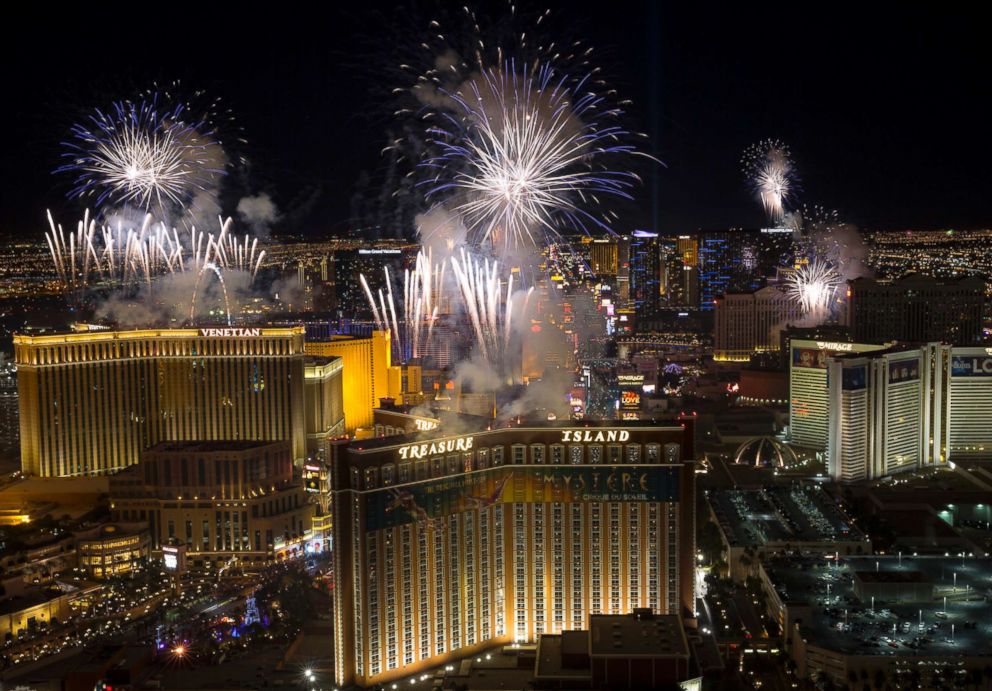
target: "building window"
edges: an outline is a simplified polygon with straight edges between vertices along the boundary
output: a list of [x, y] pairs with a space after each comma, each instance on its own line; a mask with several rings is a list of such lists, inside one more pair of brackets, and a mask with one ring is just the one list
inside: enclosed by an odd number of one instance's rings
[[564, 446], [560, 444], [555, 444], [551, 446], [550, 452], [551, 464], [558, 465], [563, 464], [564, 454]]
[[531, 446], [531, 462], [534, 464], [545, 464], [545, 445], [535, 444]]
[[522, 444], [515, 444], [511, 447], [512, 459], [512, 465], [523, 465], [525, 462], [526, 447]]
[[494, 467], [503, 465], [503, 450], [504, 450], [502, 446], [492, 447], [492, 464]]
[[364, 489], [375, 489], [377, 485], [377, 467], [365, 468], [365, 484]]
[[602, 454], [603, 450], [601, 445], [591, 445], [587, 447], [588, 458], [589, 464], [600, 464], [602, 461]]
[[393, 464], [386, 464], [382, 466], [382, 486], [388, 486], [393, 484], [395, 467]]
[[573, 465], [583, 464], [583, 447], [580, 445], [569, 445], [569, 463]]
[[641, 446], [638, 444], [628, 444], [626, 448], [627, 458], [627, 462], [630, 463], [636, 464], [641, 462]]
[[398, 467], [398, 479], [400, 483], [405, 483], [410, 481], [410, 471], [411, 465], [408, 461], [407, 463], [400, 463]]

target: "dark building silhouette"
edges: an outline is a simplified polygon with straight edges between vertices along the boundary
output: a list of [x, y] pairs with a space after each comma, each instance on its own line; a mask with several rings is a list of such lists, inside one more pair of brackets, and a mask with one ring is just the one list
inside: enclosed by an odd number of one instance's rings
[[975, 277], [956, 279], [938, 279], [912, 274], [900, 279], [889, 281], [862, 278], [849, 282], [850, 324], [854, 341], [872, 343], [896, 340], [916, 342], [944, 341], [955, 345], [968, 345], [980, 343], [982, 339], [982, 315], [985, 298], [985, 280]]

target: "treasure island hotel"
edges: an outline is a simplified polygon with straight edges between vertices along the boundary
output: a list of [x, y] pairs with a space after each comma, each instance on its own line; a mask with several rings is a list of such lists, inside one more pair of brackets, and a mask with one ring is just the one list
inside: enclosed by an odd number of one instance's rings
[[369, 686], [394, 681], [497, 645], [536, 641], [540, 634], [587, 627], [591, 613], [627, 613], [638, 607], [650, 607], [656, 612], [691, 616], [694, 606], [694, 469], [689, 422], [666, 426], [604, 425], [512, 427], [452, 435], [437, 434], [330, 443], [331, 500], [335, 551], [335, 683]]
[[85, 476], [118, 470], [138, 462], [143, 451], [164, 441], [290, 441], [292, 458], [298, 465], [308, 456], [320, 456], [327, 439], [344, 433], [341, 398], [341, 358], [310, 358], [304, 355], [304, 328], [214, 328], [117, 331], [96, 329], [77, 333], [14, 337], [19, 392], [22, 468], [25, 473], [43, 477]]

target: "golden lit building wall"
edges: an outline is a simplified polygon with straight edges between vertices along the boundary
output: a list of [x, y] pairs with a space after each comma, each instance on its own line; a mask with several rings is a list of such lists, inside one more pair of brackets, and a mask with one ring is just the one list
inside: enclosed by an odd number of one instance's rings
[[342, 383], [344, 394], [344, 415], [346, 432], [350, 434], [359, 428], [368, 428], [374, 424], [372, 410], [379, 406], [379, 399], [389, 395], [388, 374], [391, 363], [391, 346], [389, 332], [373, 331], [369, 338], [335, 337], [328, 341], [306, 342], [305, 349], [307, 354], [322, 357], [336, 356], [341, 358], [343, 366]]
[[323, 459], [325, 451], [323, 445], [326, 439], [341, 436], [345, 431], [344, 418], [343, 361], [340, 357], [309, 359], [305, 367], [305, 376], [307, 453], [309, 458]]
[[22, 470], [37, 476], [83, 476], [121, 469], [137, 462], [141, 451], [161, 441], [226, 439], [239, 440], [290, 440], [295, 460], [302, 461], [306, 454], [303, 328], [222, 328], [115, 331], [14, 337], [19, 391]]
[[592, 425], [507, 428], [452, 436], [383, 439], [333, 444], [331, 467], [331, 506], [336, 554], [335, 581], [337, 589], [335, 682], [339, 685], [386, 684], [500, 644], [535, 641], [541, 634], [585, 627], [594, 613], [627, 613], [640, 606], [659, 612], [691, 616], [694, 609], [694, 534], [695, 479], [690, 432], [681, 425], [649, 427]]

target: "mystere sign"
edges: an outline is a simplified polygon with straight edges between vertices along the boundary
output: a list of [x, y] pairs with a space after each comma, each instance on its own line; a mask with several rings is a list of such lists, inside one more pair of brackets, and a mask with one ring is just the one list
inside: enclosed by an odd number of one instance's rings
[[679, 470], [671, 466], [621, 465], [588, 466], [500, 466], [479, 472], [450, 476], [446, 478], [381, 489], [366, 494], [366, 530], [376, 530], [414, 522], [425, 526], [435, 520], [456, 513], [505, 503], [594, 502], [650, 502], [679, 501]]

